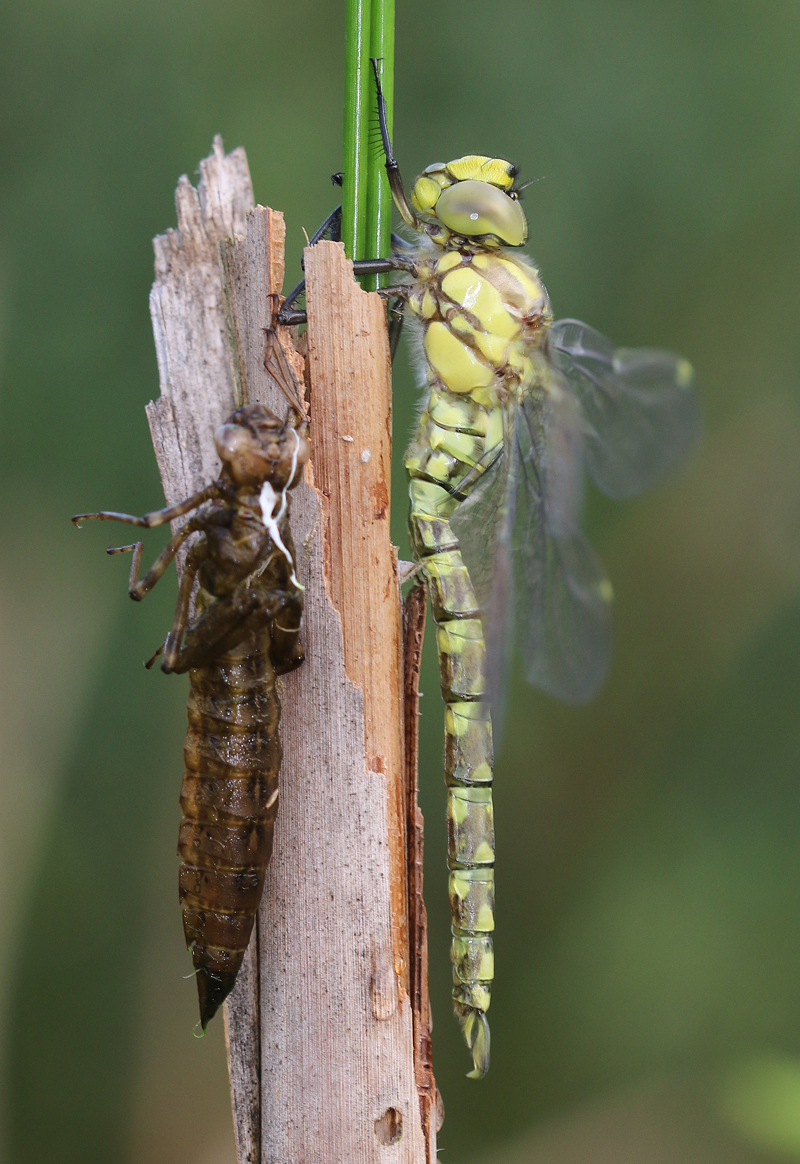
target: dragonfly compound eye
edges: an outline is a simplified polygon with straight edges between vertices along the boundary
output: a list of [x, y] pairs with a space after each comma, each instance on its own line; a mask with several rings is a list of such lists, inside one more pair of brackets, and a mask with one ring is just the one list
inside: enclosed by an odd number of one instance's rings
[[[225, 423], [216, 430], [214, 438], [217, 453], [233, 480], [239, 485], [256, 484], [264, 480], [266, 476], [273, 468], [266, 456], [261, 442], [247, 429], [241, 425], [233, 423]], [[275, 461], [280, 458], [280, 449], [275, 445]]]
[[217, 454], [224, 463], [228, 464], [238, 456], [251, 441], [249, 434], [242, 426], [234, 423], [225, 423], [217, 428], [214, 435], [214, 441]]
[[527, 238], [527, 223], [520, 203], [495, 186], [479, 180], [468, 180], [458, 182], [441, 193], [433, 212], [438, 220], [452, 232], [468, 237], [493, 235], [508, 246], [523, 246]]

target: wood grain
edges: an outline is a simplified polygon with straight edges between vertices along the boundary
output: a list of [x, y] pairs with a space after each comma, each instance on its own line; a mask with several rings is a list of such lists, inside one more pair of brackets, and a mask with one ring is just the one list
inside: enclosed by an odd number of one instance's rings
[[265, 1164], [292, 1164], [319, 1159], [334, 1164], [428, 1160], [415, 1081], [412, 1009], [408, 986], [407, 876], [404, 817], [402, 640], [395, 557], [389, 536], [390, 397], [388, 348], [384, 311], [377, 297], [360, 291], [339, 244], [323, 243], [306, 253], [312, 470], [292, 509], [296, 543], [302, 546], [301, 579], [306, 588], [305, 665], [286, 680], [281, 811], [260, 919], [262, 1087], [262, 1158]]
[[225, 156], [221, 137], [214, 138], [213, 154], [200, 163], [200, 181], [196, 190], [185, 175], [180, 178], [175, 196], [178, 227], [154, 239], [156, 277], [149, 300], [159, 371], [161, 398], [146, 409], [168, 504], [186, 496], [216, 476], [220, 466], [213, 444], [213, 431], [240, 402], [225, 319], [225, 302], [219, 244], [227, 236], [244, 233], [247, 213], [254, 201], [245, 152], [240, 148]]
[[401, 993], [409, 992], [405, 806], [404, 799], [402, 626], [396, 554], [390, 538], [391, 430], [391, 366], [384, 305], [378, 296], [360, 293], [340, 245], [325, 241], [307, 253], [306, 276], [309, 316], [308, 355], [315, 416], [314, 459], [316, 482], [329, 507], [325, 564], [330, 596], [342, 621], [346, 673], [363, 694], [368, 769], [386, 780], [389, 836], [393, 961]]

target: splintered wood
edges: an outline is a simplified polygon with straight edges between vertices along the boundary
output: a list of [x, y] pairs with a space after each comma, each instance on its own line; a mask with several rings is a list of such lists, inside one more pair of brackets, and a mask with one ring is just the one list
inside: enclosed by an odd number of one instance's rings
[[[389, 356], [383, 307], [378, 297], [360, 291], [340, 245], [324, 242], [305, 252], [309, 320], [307, 369], [285, 331], [279, 342], [310, 402], [312, 462], [292, 501], [292, 525], [306, 601], [303, 637], [307, 662], [285, 680], [283, 695], [281, 795], [275, 846], [256, 929], [235, 989], [224, 1008], [239, 1164], [378, 1164], [434, 1164], [437, 1097], [430, 1064], [425, 921], [421, 897], [421, 819], [416, 804], [416, 681], [422, 611], [419, 594], [407, 619], [405, 653], [395, 555], [389, 536], [391, 429]], [[254, 202], [243, 150], [226, 155], [218, 137], [195, 190], [184, 176], [177, 188], [178, 229], [156, 239], [156, 278], [151, 299], [162, 395], [147, 411], [168, 503], [196, 490], [218, 473], [212, 430], [240, 403], [262, 402], [283, 416], [287, 406], [265, 359], [267, 331], [283, 280], [283, 218]]]

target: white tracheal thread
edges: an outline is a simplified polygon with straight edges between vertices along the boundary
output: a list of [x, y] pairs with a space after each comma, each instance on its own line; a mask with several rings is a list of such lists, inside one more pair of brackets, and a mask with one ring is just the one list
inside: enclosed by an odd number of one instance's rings
[[[286, 511], [287, 503], [287, 491], [295, 475], [300, 442], [296, 429], [291, 429], [295, 439], [295, 445], [292, 457], [291, 471], [286, 483], [281, 491], [277, 496], [269, 480], [265, 481], [260, 492], [259, 499], [262, 512], [262, 520], [271, 537], [273, 542], [286, 558], [291, 568], [290, 580], [300, 591], [305, 589], [296, 577], [294, 561], [285, 546], [281, 537], [278, 524]], [[277, 497], [280, 496], [280, 506], [276, 515], [275, 506]]]

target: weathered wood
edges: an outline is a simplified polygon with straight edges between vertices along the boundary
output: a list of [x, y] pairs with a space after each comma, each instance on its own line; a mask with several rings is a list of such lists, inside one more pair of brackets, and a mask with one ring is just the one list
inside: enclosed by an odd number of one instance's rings
[[[418, 819], [408, 831], [409, 788], [403, 729], [404, 689], [401, 617], [395, 555], [389, 539], [390, 412], [389, 358], [383, 305], [357, 288], [340, 246], [324, 243], [307, 252], [312, 463], [293, 497], [292, 523], [301, 580], [306, 588], [305, 665], [286, 679], [281, 733], [284, 755], [275, 848], [254, 938], [225, 1014], [239, 1164], [340, 1164], [385, 1161], [432, 1164], [436, 1137], [429, 1114], [436, 1092], [428, 1065], [415, 1067], [415, 1049], [428, 1015], [424, 955], [414, 945], [425, 937], [418, 882], [409, 895], [409, 852], [419, 854]], [[187, 494], [217, 473], [212, 430], [240, 402], [262, 401], [283, 414], [285, 402], [264, 363], [265, 332], [283, 276], [283, 223], [280, 214], [253, 205], [244, 153], [225, 155], [217, 138], [196, 192], [184, 178], [177, 187], [178, 229], [156, 240], [156, 280], [151, 301], [163, 396], [147, 411], [168, 501]], [[303, 366], [285, 333], [280, 340], [298, 372]]]
[[[272, 323], [272, 297], [279, 294], [283, 283], [285, 226], [281, 214], [258, 205], [247, 211], [244, 234], [226, 238], [219, 246], [224, 274], [223, 287], [226, 325], [238, 398], [247, 402], [263, 402], [279, 414], [285, 411], [286, 401], [264, 366], [266, 330]], [[261, 1003], [259, 921], [253, 934], [235, 989], [226, 1001], [224, 1009], [234, 1125], [239, 1164], [260, 1164], [262, 1157], [261, 1064]], [[303, 519], [308, 507], [307, 486], [304, 482], [293, 494], [292, 528], [299, 555], [299, 571], [303, 574], [303, 544], [310, 528]], [[288, 334], [279, 337], [289, 359], [299, 375], [303, 376], [303, 361], [294, 353]], [[283, 743], [293, 717], [284, 710], [281, 734]], [[284, 785], [285, 762], [280, 781]]]
[[403, 699], [401, 621], [395, 557], [389, 535], [390, 411], [389, 353], [382, 304], [358, 288], [340, 245], [323, 243], [305, 254], [309, 317], [308, 340], [313, 472], [293, 508], [296, 544], [305, 546], [301, 578], [306, 588], [305, 665], [286, 681], [281, 812], [260, 918], [262, 1081], [262, 1160], [271, 1164], [293, 1164], [317, 1159], [344, 1164], [391, 1160], [420, 1164], [427, 1159], [414, 1071], [413, 1025], [408, 972], [408, 932], [402, 717]]
[[194, 491], [217, 474], [220, 465], [213, 444], [213, 430], [241, 401], [237, 394], [232, 355], [227, 335], [219, 243], [226, 237], [244, 233], [247, 210], [254, 204], [245, 151], [240, 148], [225, 156], [221, 137], [214, 138], [213, 154], [200, 163], [200, 181], [196, 190], [184, 174], [179, 180], [175, 195], [178, 227], [154, 239], [156, 277], [149, 300], [158, 362], [161, 397], [146, 408], [166, 497], [169, 505]]
[[[229, 344], [234, 356], [234, 370], [240, 400], [266, 403], [280, 414], [285, 411], [286, 400], [276, 388], [264, 363], [265, 339], [267, 329], [271, 328], [275, 297], [281, 293], [284, 271], [285, 224], [282, 215], [266, 207], [256, 206], [247, 212], [244, 229], [239, 238], [228, 237], [222, 244], [222, 256], [225, 275], [224, 286]], [[282, 337], [285, 349], [292, 354], [286, 333]], [[302, 360], [296, 360], [296, 367], [302, 377]]]
[[314, 462], [317, 485], [329, 504], [325, 567], [330, 596], [343, 624], [345, 673], [363, 693], [367, 768], [372, 774], [385, 777], [388, 815], [393, 966], [401, 992], [408, 994], [408, 913], [404, 794], [402, 629], [396, 553], [390, 539], [391, 426], [391, 367], [384, 305], [378, 296], [360, 293], [340, 245], [325, 242], [306, 252], [309, 370], [315, 413]]
[[[220, 246], [226, 238], [243, 233], [254, 198], [244, 149], [225, 155], [220, 137], [214, 139], [212, 155], [200, 163], [201, 180], [196, 190], [184, 174], [175, 190], [178, 228], [154, 239], [156, 278], [149, 299], [158, 360], [161, 396], [146, 409], [166, 499], [169, 505], [199, 489], [219, 472], [219, 462], [213, 444], [213, 429], [242, 401], [238, 369], [228, 330], [224, 272], [220, 259]], [[240, 1164], [260, 1164], [260, 1057], [257, 976], [257, 938], [254, 934], [238, 978], [236, 992], [226, 1005], [226, 1037], [234, 1015], [235, 1051], [229, 1054], [234, 1122]]]

